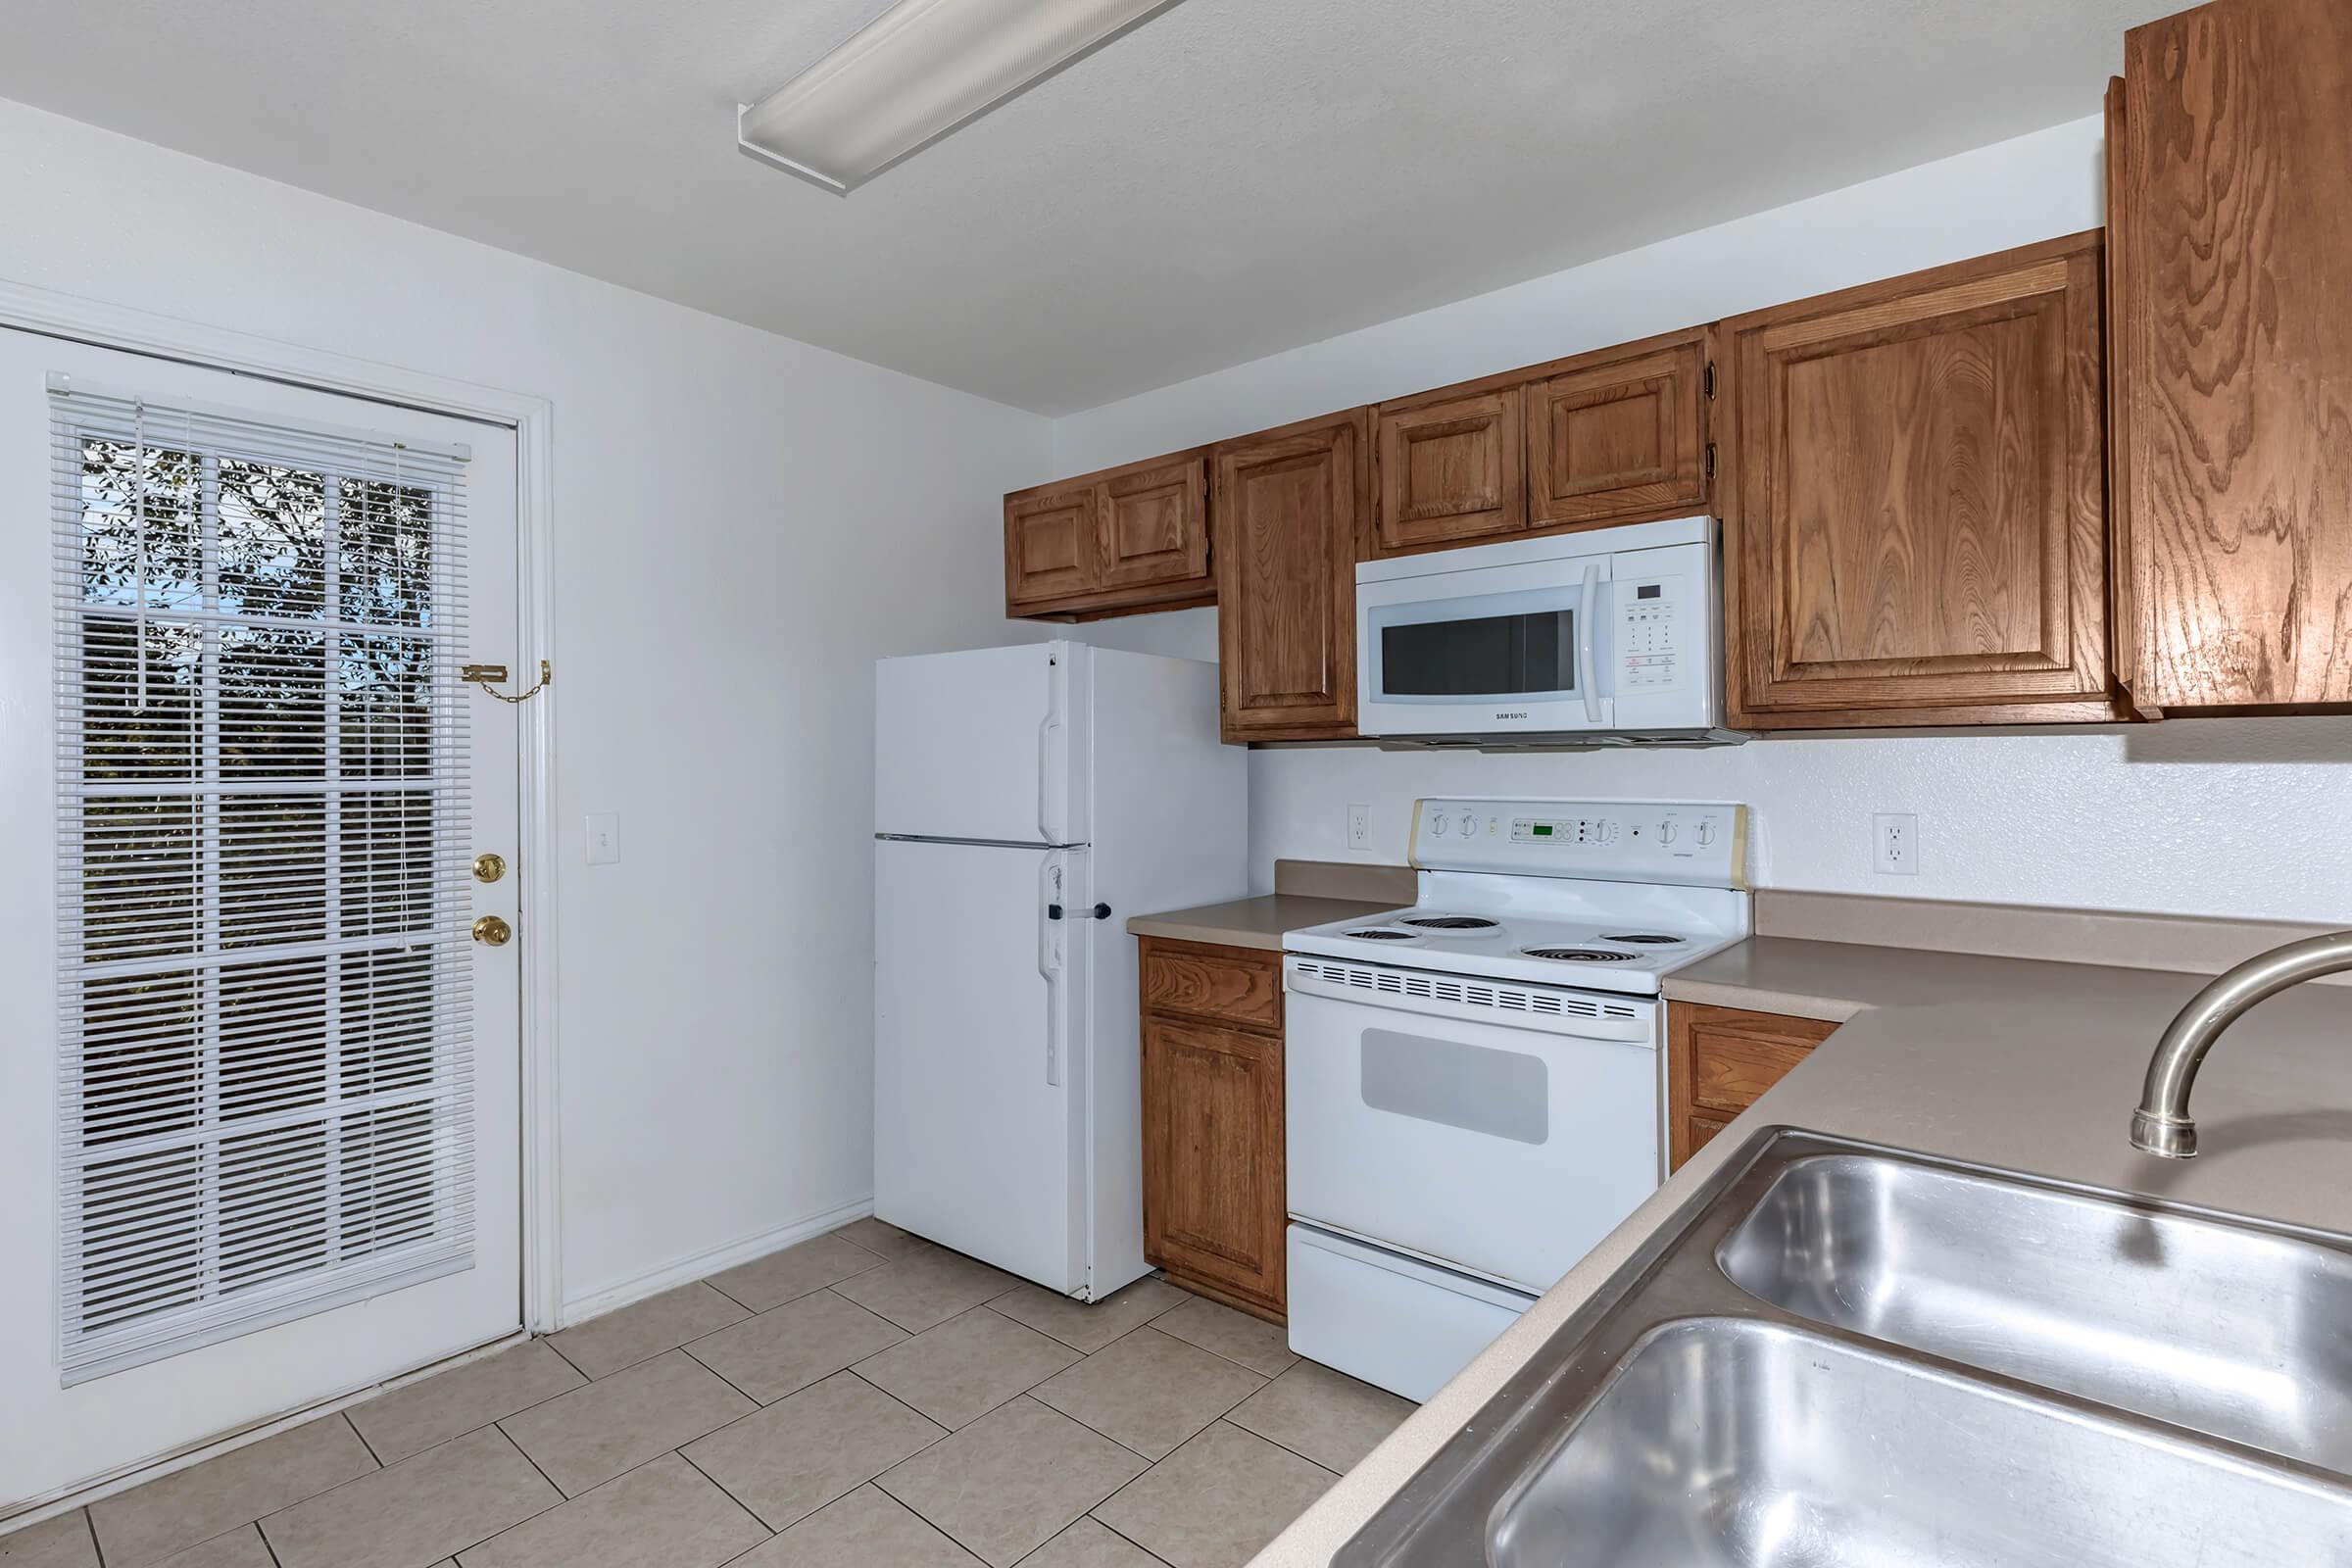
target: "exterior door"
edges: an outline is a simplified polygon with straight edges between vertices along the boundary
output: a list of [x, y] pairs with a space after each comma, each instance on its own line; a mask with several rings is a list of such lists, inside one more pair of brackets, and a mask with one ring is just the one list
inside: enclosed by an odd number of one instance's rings
[[0, 1505], [64, 1492], [516, 1332], [520, 1326], [518, 947], [472, 940], [480, 916], [519, 924], [515, 876], [476, 880], [474, 856], [517, 851], [517, 710], [461, 683], [460, 662], [515, 660], [514, 454], [510, 430], [0, 329], [0, 474], [10, 525], [0, 539], [0, 880], [15, 891], [0, 916]]

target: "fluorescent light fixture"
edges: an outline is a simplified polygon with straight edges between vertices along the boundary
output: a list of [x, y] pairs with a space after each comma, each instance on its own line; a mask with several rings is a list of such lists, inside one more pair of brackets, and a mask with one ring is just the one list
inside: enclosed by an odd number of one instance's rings
[[738, 107], [738, 143], [744, 151], [838, 194], [849, 190], [1150, 18], [1176, 0], [900, 0], [872, 23], [759, 104]]

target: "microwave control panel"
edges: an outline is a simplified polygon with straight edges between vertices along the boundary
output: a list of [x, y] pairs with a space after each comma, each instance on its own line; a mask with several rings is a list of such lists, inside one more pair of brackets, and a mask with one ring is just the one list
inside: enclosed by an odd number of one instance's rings
[[1617, 615], [1614, 636], [1617, 693], [1629, 695], [1674, 688], [1682, 683], [1684, 662], [1689, 656], [1680, 634], [1684, 581], [1677, 576], [1620, 581], [1614, 585]]
[[1745, 806], [1716, 802], [1622, 802], [1424, 799], [1416, 803], [1411, 858], [1416, 868], [1508, 873], [1719, 887], [1744, 887], [1747, 822]]

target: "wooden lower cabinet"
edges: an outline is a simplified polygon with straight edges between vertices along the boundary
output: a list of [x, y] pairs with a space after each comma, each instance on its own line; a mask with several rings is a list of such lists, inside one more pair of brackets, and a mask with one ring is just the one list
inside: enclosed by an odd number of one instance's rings
[[1835, 1022], [1680, 1002], [1668, 1006], [1668, 1076], [1670, 1169], [1678, 1169], [1741, 1111], [1749, 1107], [1838, 1027]]
[[1142, 939], [1142, 1101], [1145, 1250], [1148, 1260], [1178, 1282], [1242, 1309], [1279, 1321], [1286, 1311], [1286, 1194], [1284, 1070], [1279, 955], [1149, 939]]

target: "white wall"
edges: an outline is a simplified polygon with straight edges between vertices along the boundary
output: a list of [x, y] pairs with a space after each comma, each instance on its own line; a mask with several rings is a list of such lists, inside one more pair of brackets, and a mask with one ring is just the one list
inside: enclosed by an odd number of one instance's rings
[[[1264, 889], [1276, 857], [1345, 858], [1345, 807], [1370, 803], [1380, 858], [1400, 859], [1415, 796], [1458, 792], [1741, 799], [1757, 808], [1759, 885], [1913, 897], [2352, 921], [2352, 719], [2259, 719], [2065, 733], [1770, 739], [1723, 752], [1521, 755], [1385, 753], [1363, 747], [1264, 749], [1252, 755], [1252, 877]], [[2101, 122], [2093, 117], [1056, 420], [1054, 470], [1082, 471], [2100, 224]], [[1922, 861], [1916, 877], [1878, 876], [1869, 868], [1868, 817], [1881, 809], [1920, 814]], [[1213, 612], [1155, 616], [1159, 645], [1213, 658]]]
[[[552, 399], [555, 410], [560, 869], [564, 1296], [574, 1301], [870, 1196], [870, 662], [876, 655], [1004, 641], [997, 496], [1048, 466], [1044, 419], [522, 259], [0, 101], [0, 278]], [[0, 710], [36, 725], [47, 711], [46, 670], [1, 673]], [[5, 537], [0, 571], [46, 571], [46, 523], [17, 517]], [[587, 867], [580, 817], [593, 809], [621, 813], [622, 864]], [[51, 956], [0, 952], [0, 974], [32, 997], [49, 995]], [[46, 1141], [46, 1103], [0, 1106], [0, 1142]], [[0, 824], [0, 833], [50, 834], [47, 811]]]

